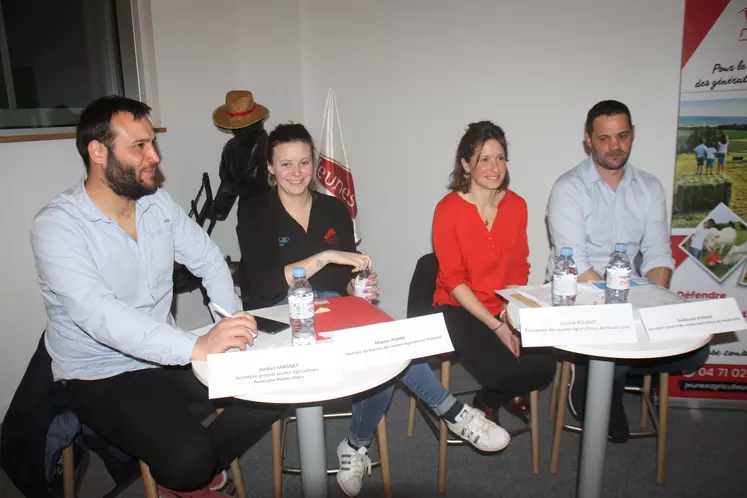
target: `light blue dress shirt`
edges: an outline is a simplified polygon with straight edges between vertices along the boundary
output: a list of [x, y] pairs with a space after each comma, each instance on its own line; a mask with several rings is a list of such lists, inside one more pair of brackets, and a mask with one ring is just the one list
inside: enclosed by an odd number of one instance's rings
[[200, 277], [211, 299], [229, 311], [241, 309], [228, 267], [218, 247], [200, 227], [162, 190], [136, 201], [136, 242], [117, 223], [102, 213], [90, 198], [82, 182], [54, 198], [35, 217], [31, 230], [31, 240], [41, 290], [47, 314], [46, 347], [52, 359], [52, 369], [55, 380], [66, 379], [92, 380], [110, 377], [121, 373], [162, 365], [188, 364], [196, 337], [175, 327], [171, 313], [174, 261], [184, 264], [195, 276]]
[[616, 191], [606, 184], [599, 174], [590, 156], [580, 164], [561, 176], [552, 188], [547, 208], [547, 215], [552, 247], [548, 268], [547, 279], [551, 278], [554, 265], [554, 257], [558, 256], [562, 247], [571, 247], [579, 275], [591, 268], [602, 278], [616, 243], [626, 243], [628, 256], [632, 263], [640, 251], [642, 257], [640, 272], [644, 275], [654, 268], [663, 267], [674, 269], [674, 261], [672, 257], [665, 196], [661, 183], [653, 175], [635, 168], [629, 162], [625, 167], [624, 176]]

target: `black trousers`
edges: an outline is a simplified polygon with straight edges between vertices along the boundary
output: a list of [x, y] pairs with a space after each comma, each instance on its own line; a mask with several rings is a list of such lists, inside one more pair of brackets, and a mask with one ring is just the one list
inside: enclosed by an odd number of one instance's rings
[[482, 393], [483, 399], [489, 407], [497, 410], [514, 396], [525, 395], [531, 391], [544, 388], [551, 383], [555, 373], [556, 359], [550, 348], [521, 348], [520, 357], [516, 357], [488, 327], [461, 306], [444, 305], [439, 307], [439, 311], [443, 312], [447, 328], [456, 353], [461, 357], [466, 368], [483, 387]]
[[[65, 395], [81, 422], [90, 427], [98, 434], [134, 457], [148, 464], [156, 481], [166, 488], [177, 490], [194, 490], [203, 487], [217, 474], [228, 467], [233, 459], [241, 455], [262, 437], [282, 414], [286, 406], [250, 403], [232, 398], [209, 400], [207, 388], [198, 381], [189, 367], [165, 367], [128, 372], [104, 379], [91, 381], [69, 380], [64, 382]], [[196, 406], [208, 404], [224, 410], [208, 427], [204, 427], [195, 413]]]

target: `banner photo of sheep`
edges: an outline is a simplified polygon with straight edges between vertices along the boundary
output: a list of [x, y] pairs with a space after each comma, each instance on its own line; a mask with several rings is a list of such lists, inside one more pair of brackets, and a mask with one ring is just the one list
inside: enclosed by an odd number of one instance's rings
[[717, 207], [706, 216], [696, 227], [693, 233], [680, 244], [681, 249], [685, 251], [715, 279], [721, 284], [747, 257], [747, 224], [724, 204], [720, 202]]
[[[687, 300], [706, 300], [733, 297], [747, 317], [747, 207], [747, 0], [686, 0], [680, 90], [680, 106], [672, 208], [671, 239], [676, 266], [672, 276], [671, 289]], [[699, 399], [702, 404], [730, 406], [735, 403], [747, 407], [747, 341], [747, 330], [717, 336], [711, 343], [711, 353], [708, 361], [699, 371], [670, 376], [670, 397]]]

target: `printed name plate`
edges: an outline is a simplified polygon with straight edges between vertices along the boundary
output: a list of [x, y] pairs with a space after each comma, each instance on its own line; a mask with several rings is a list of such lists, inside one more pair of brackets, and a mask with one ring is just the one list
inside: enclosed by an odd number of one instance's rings
[[640, 309], [641, 319], [652, 342], [668, 340], [684, 337], [694, 337], [743, 330], [747, 329], [747, 325], [734, 298], [726, 298], [713, 300], [688, 302], [679, 304]]
[[637, 342], [632, 311], [632, 306], [628, 304], [620, 304], [576, 306], [563, 306], [547, 308], [519, 308], [522, 337], [522, 344], [526, 347], [536, 347], [574, 345], [590, 345], [632, 343]]
[[336, 359], [337, 354], [331, 344], [321, 344], [299, 347], [287, 347], [275, 349], [251, 350], [207, 355], [209, 396], [210, 399], [257, 393], [297, 390], [300, 385], [306, 384], [310, 386], [342, 384], [343, 380], [340, 364]]
[[347, 370], [399, 362], [446, 353], [454, 351], [442, 314], [438, 313], [419, 317], [381, 323], [339, 331], [334, 334], [334, 346], [339, 349], [340, 361]]

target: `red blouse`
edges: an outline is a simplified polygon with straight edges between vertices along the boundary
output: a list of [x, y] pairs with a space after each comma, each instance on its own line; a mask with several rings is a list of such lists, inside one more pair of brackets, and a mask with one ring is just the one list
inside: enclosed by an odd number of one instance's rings
[[527, 226], [527, 206], [525, 200], [508, 189], [499, 204], [495, 220], [490, 230], [484, 224], [475, 205], [465, 200], [456, 192], [450, 193], [439, 202], [435, 210], [432, 229], [435, 252], [439, 263], [439, 270], [434, 297], [434, 305], [460, 305], [450, 293], [460, 284], [465, 283], [489, 311], [496, 316], [503, 308], [503, 302], [495, 292], [509, 285], [526, 285], [530, 267], [527, 259], [529, 252], [526, 232]]

